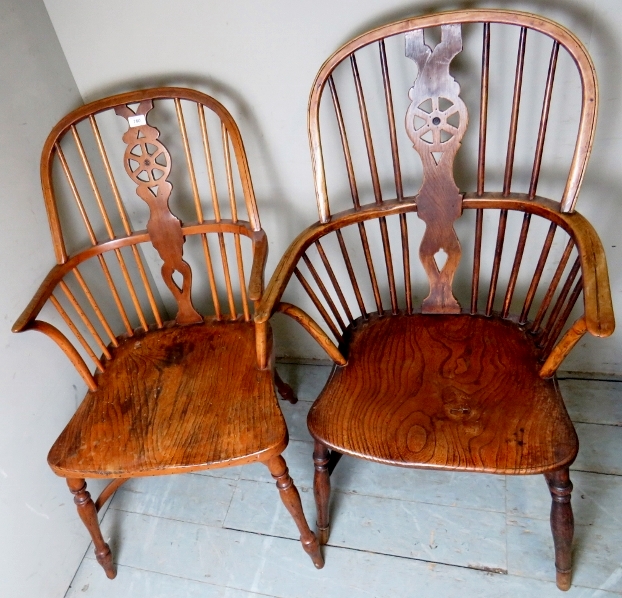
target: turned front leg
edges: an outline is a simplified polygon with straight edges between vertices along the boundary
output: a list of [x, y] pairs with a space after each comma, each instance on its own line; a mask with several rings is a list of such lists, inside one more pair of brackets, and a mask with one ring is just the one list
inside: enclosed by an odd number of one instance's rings
[[573, 487], [569, 477], [569, 469], [565, 468], [557, 471], [544, 474], [551, 494], [552, 500], [550, 519], [555, 549], [556, 580], [558, 588], [565, 591], [570, 588], [572, 572], [572, 542], [574, 531], [574, 521], [571, 503], [571, 494]]
[[330, 493], [331, 491], [329, 466], [330, 454], [328, 448], [318, 441], [315, 441], [313, 456], [315, 470], [314, 479], [314, 496], [316, 504], [317, 516], [317, 524], [318, 538], [321, 545], [327, 544], [330, 531], [329, 512]]
[[76, 504], [79, 516], [88, 530], [93, 542], [95, 555], [98, 562], [104, 569], [108, 578], [112, 579], [116, 577], [116, 567], [113, 562], [112, 555], [109, 545], [104, 541], [99, 524], [96, 507], [87, 489], [87, 485], [84, 479], [74, 479], [68, 478], [67, 483], [71, 492], [74, 496], [74, 503]]
[[279, 455], [269, 460], [266, 464], [276, 482], [282, 501], [294, 520], [298, 528], [301, 535], [300, 540], [304, 549], [311, 558], [317, 569], [324, 567], [324, 561], [321, 554], [318, 541], [314, 533], [310, 529], [304, 514], [299, 494], [289, 473], [285, 461], [281, 455]]

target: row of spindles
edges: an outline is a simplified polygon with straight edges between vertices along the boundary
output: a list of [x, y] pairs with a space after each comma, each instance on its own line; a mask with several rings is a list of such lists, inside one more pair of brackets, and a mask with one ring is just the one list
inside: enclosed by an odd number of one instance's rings
[[[104, 340], [65, 280], [60, 282], [59, 288], [104, 359], [111, 359], [107, 345], [118, 346], [116, 335], [80, 270], [76, 267], [71, 272], [92, 312], [108, 337]], [[235, 296], [224, 233], [217, 233], [227, 298], [228, 316], [224, 315], [220, 302], [212, 258], [206, 234], [201, 234], [201, 242], [216, 320], [225, 318], [238, 319], [238, 314], [235, 303]], [[69, 130], [104, 226], [108, 241], [117, 238], [82, 140], [74, 123]], [[118, 212], [125, 236], [134, 234], [95, 118], [92, 114], [88, 119], [98, 153]], [[56, 142], [54, 149], [91, 244], [95, 246], [100, 243], [75, 180], [77, 175], [69, 166], [60, 142]], [[175, 106], [197, 220], [200, 224], [205, 221], [181, 101], [175, 98]], [[199, 122], [215, 222], [222, 221], [204, 106], [197, 104]], [[141, 328], [147, 331], [150, 317], [143, 308], [125, 258], [120, 249], [114, 249], [114, 254]], [[105, 257], [99, 253], [96, 257], [127, 336], [134, 335], [134, 328]], [[164, 322], [148, 278], [145, 266], [137, 245], [129, 245], [156, 328], [163, 328]], [[235, 192], [229, 134], [223, 122], [221, 126], [221, 137], [232, 223], [239, 222]], [[103, 371], [103, 365], [91, 345], [57, 297], [52, 294], [50, 301], [95, 365], [98, 370]], [[248, 322], [251, 318], [246, 286], [240, 234], [233, 233], [243, 318]], [[63, 249], [60, 255], [61, 261], [68, 259]], [[70, 142], [67, 135], [63, 143]]]

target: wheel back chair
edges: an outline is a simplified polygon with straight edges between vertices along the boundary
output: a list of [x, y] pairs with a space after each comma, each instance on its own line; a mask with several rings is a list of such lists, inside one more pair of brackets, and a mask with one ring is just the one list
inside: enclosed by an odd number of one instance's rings
[[[92, 538], [97, 559], [110, 579], [117, 575], [111, 552], [100, 531], [97, 513], [118, 487], [132, 477], [182, 473], [260, 461], [269, 467], [283, 501], [300, 530], [303, 547], [318, 568], [323, 566], [318, 541], [306, 522], [298, 493], [281, 454], [288, 443], [287, 429], [275, 395], [270, 333], [256, 338], [251, 308], [261, 298], [268, 243], [260, 224], [243, 143], [236, 122], [218, 101], [202, 93], [182, 88], [157, 88], [104, 98], [75, 110], [58, 123], [45, 143], [41, 165], [42, 185], [57, 262], [12, 330], [39, 330], [54, 340], [70, 359], [88, 387], [88, 393], [51, 449], [47, 460], [55, 473], [66, 478], [80, 516]], [[85, 478], [111, 478], [95, 503], [86, 488]], [[258, 369], [256, 341], [265, 342], [263, 368]], [[171, 154], [180, 156], [174, 169]]]
[[[496, 10], [466, 10], [402, 20], [370, 31], [345, 44], [324, 63], [314, 83], [309, 100], [309, 135], [319, 219], [295, 239], [274, 273], [254, 319], [269, 339], [268, 319], [277, 311], [293, 317], [316, 339], [334, 362], [332, 373], [308, 415], [308, 427], [315, 441], [315, 493], [319, 542], [328, 542], [330, 473], [342, 454], [402, 467], [503, 474], [544, 474], [552, 497], [551, 517], [558, 588], [570, 588], [573, 523], [569, 469], [578, 452], [578, 439], [563, 402], [554, 372], [586, 331], [598, 337], [612, 334], [614, 322], [604, 250], [591, 224], [574, 209], [592, 145], [596, 117], [597, 87], [593, 64], [579, 40], [562, 26], [532, 14]], [[467, 130], [467, 100], [474, 106], [476, 125]], [[291, 278], [290, 294], [306, 308], [281, 300]], [[461, 186], [472, 191], [460, 192], [454, 180], [454, 158]], [[555, 113], [564, 121], [562, 127], [550, 128]], [[462, 90], [449, 69], [461, 73]], [[580, 295], [583, 308], [570, 318]], [[409, 250], [418, 246], [420, 265]], [[267, 351], [260, 358], [264, 365], [270, 360]], [[473, 258], [460, 261], [462, 252]]]

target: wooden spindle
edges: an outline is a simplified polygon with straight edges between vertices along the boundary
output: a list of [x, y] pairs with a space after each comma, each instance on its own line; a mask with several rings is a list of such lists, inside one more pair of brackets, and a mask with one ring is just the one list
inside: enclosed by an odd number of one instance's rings
[[148, 329], [148, 325], [143, 311], [128, 270], [127, 268], [120, 249], [115, 249], [114, 253], [118, 261], [121, 271], [132, 301], [142, 327], [146, 332]]
[[486, 307], [486, 316], [491, 316], [493, 308], [501, 261], [505, 236], [508, 211], [506, 210], [501, 210], [500, 213], [497, 238], [490, 285]]
[[348, 320], [351, 324], [354, 318], [353, 317], [351, 311], [343, 293], [333, 269], [327, 257], [323, 247], [319, 239], [315, 243], [316, 248], [333, 286]]
[[360, 209], [360, 204], [352, 160], [347, 137], [345, 125], [335, 85], [331, 75], [328, 79], [328, 84], [337, 120], [348, 177], [349, 184], [352, 198], [355, 209]]
[[223, 269], [225, 280], [225, 285], [227, 293], [228, 302], [231, 320], [235, 320], [237, 316], [234, 300], [233, 292], [227, 254], [224, 237], [224, 233], [218, 233], [219, 244]]
[[204, 151], [212, 201], [216, 223], [221, 220], [217, 191], [210, 147], [207, 127], [203, 105], [197, 104], [201, 132]]
[[101, 324], [108, 335], [113, 346], [118, 347], [118, 342], [104, 315], [81, 274], [77, 268], [72, 270], [77, 280], [89, 303], [96, 314]]
[[580, 259], [577, 257], [554, 304], [546, 324], [543, 329], [541, 335], [538, 345], [541, 349], [546, 344], [546, 340], [556, 322], [574, 282], [575, 279], [580, 270]]
[[406, 311], [409, 315], [413, 313], [412, 306], [412, 295], [410, 269], [410, 263], [409, 244], [406, 214], [402, 213], [400, 216], [400, 227], [402, 246], [403, 270], [405, 291]]
[[195, 170], [193, 164], [188, 137], [181, 102], [179, 98], [175, 98], [174, 101], [177, 118], [180, 131], [189, 175], [198, 222], [203, 222], [203, 217], [201, 204], [196, 177]]
[[523, 217], [523, 221], [520, 234], [516, 252], [506, 293], [502, 310], [502, 317], [505, 318], [508, 316], [515, 288], [527, 238], [531, 218], [531, 214], [525, 213]]
[[128, 336], [133, 336], [133, 329], [115, 285], [106, 262], [103, 255], [98, 255], [97, 257], [105, 278], [112, 294], [116, 306], [124, 324]]
[[62, 169], [66, 177], [81, 216], [87, 231], [90, 240], [93, 246], [97, 244], [97, 240], [84, 206], [73, 177], [70, 170], [63, 152], [58, 142], [55, 147]]
[[398, 307], [396, 287], [394, 273], [391, 251], [389, 238], [386, 221], [386, 217], [380, 217], [379, 220], [385, 260], [385, 264], [387, 269], [387, 274], [389, 286], [392, 314], [396, 315], [398, 311]]
[[304, 277], [298, 268], [295, 268], [294, 273], [307, 293], [316, 308], [339, 343], [340, 343], [342, 338], [340, 332], [323, 305], [311, 287], [308, 281]]
[[377, 310], [379, 315], [382, 316], [384, 312], [383, 310], [379, 288], [372, 259], [365, 226], [363, 222], [359, 222], [358, 227], [361, 241], [369, 274]]
[[519, 321], [523, 325], [527, 322], [530, 309], [546, 263], [557, 227], [556, 223], [551, 223], [543, 247], [529, 288], [525, 300]]
[[115, 238], [115, 235], [111, 223], [104, 205], [102, 197], [94, 177], [93, 172], [85, 152], [82, 142], [74, 124], [71, 127], [71, 132], [86, 173], [97, 204], [103, 219], [106, 230], [108, 235], [111, 240]]
[[242, 307], [245, 321], [250, 321], [250, 313], [245, 279], [240, 236], [238, 233], [234, 233], [234, 239], [238, 270], [238, 274], [240, 287]]
[[383, 85], [384, 89], [391, 148], [396, 194], [398, 200], [403, 200], [403, 188], [401, 170], [398, 147], [394, 113], [391, 87], [387, 61], [385, 44], [384, 40], [380, 40], [379, 45], [380, 60], [383, 79]]
[[111, 358], [111, 354], [90, 320], [63, 279], [58, 284], [68, 300], [90, 333], [93, 339], [104, 355], [109, 361]]
[[[77, 149], [86, 172], [90, 185], [95, 197], [108, 235], [111, 240], [115, 238], [114, 232], [100, 193], [95, 180], [94, 176], [75, 125], [71, 125], [71, 130]], [[144, 330], [148, 330], [148, 326], [141, 306], [124, 259], [119, 248], [113, 251], [117, 259], [135, 309]], [[86, 212], [83, 208], [83, 217], [86, 217]], [[90, 221], [88, 225], [90, 228]]]
[[77, 328], [57, 299], [54, 295], [50, 295], [50, 300], [64, 321], [85, 350], [94, 363], [96, 367], [100, 372], [104, 373], [104, 368], [101, 362], [97, 357], [89, 344]]
[[[487, 126], [489, 87], [490, 38], [490, 23], [484, 23], [483, 36], [482, 67], [481, 81], [480, 102], [479, 144], [477, 184], [477, 192], [480, 197], [484, 193], [485, 175], [486, 144]], [[475, 298], [475, 310], [473, 307], [473, 298], [472, 301], [472, 313], [475, 313], [477, 308], [476, 303], [478, 298]]]
[[[123, 226], [126, 236], [132, 235], [132, 229], [116, 183], [97, 123], [93, 115], [89, 115], [89, 119], [91, 126], [107, 176], [115, 201]], [[157, 328], [162, 328], [163, 324], [154, 296], [145, 271], [144, 265], [136, 245], [132, 245], [131, 250], [138, 269], [140, 278], [147, 295], [148, 301], [156, 322]]]
[[382, 203], [382, 194], [371, 133], [361, 80], [355, 55], [351, 53], [350, 60], [356, 91], [359, 110], [363, 129], [366, 148], [370, 170], [374, 195], [376, 203]]
[[201, 239], [203, 251], [211, 293], [214, 306], [215, 316], [217, 320], [221, 320], [222, 317], [219, 300], [217, 292], [217, 288], [211, 256], [206, 234], [201, 235]]
[[367, 314], [360, 289], [357, 282], [354, 271], [341, 230], [337, 230], [336, 234], [340, 248], [353, 289], [361, 315], [364, 320], [367, 319]]
[[540, 123], [532, 172], [529, 190], [529, 198], [533, 199], [536, 194], [542, 160], [545, 138], [548, 122], [554, 80], [559, 50], [559, 42], [554, 41], [550, 59]]
[[541, 303], [538, 312], [530, 329], [532, 333], [536, 333], [538, 330], [554, 294], [561, 279], [562, 275], [574, 246], [574, 242], [572, 238], [570, 238], [554, 274], [553, 278]]
[[565, 324], [583, 289], [583, 278], [580, 276], [562, 311], [549, 332], [546, 341], [543, 352], [544, 355], [548, 355], [551, 351]]
[[472, 279], [471, 304], [471, 314], [476, 314], [478, 307], [479, 283], [480, 274], [481, 256], [482, 231], [483, 229], [483, 209], [476, 209], [476, 226], [474, 244], [473, 272]]
[[[215, 220], [219, 223], [221, 218], [214, 172], [206, 120], [205, 115], [204, 108], [201, 104], [197, 104], [198, 115], [205, 158]], [[220, 320], [222, 316], [215, 278], [212, 260], [206, 235], [202, 235], [202, 243], [207, 272], [213, 301], [216, 319]], [[203, 214], [200, 221], [203, 222]]]
[[327, 289], [310, 260], [307, 254], [302, 254], [302, 259], [309, 271], [325, 301], [342, 331], [345, 331], [346, 326], [334, 302]]
[[507, 196], [510, 193], [513, 170], [518, 121], [523, 74], [527, 29], [527, 27], [521, 27], [517, 60], [514, 89], [510, 127], [503, 188], [503, 196]]
[[565, 358], [582, 337], [587, 330], [585, 316], [581, 316], [568, 330], [560, 341], [551, 351], [541, 369], [539, 375], [543, 378], [548, 378], [554, 375], [554, 374]]
[[[222, 123], [221, 129], [228, 191], [230, 202], [232, 220], [235, 224], [238, 220], [237, 213], [237, 208], [233, 178], [232, 165], [229, 144], [229, 136], [224, 123]], [[240, 240], [240, 235], [234, 232], [234, 240], [238, 270], [239, 281], [241, 293], [242, 306], [245, 320], [249, 321], [250, 317], [246, 287], [243, 270], [243, 261]]]

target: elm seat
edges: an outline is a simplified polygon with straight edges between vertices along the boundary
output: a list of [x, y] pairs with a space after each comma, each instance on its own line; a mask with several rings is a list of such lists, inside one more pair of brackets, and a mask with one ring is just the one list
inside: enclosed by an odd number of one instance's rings
[[211, 322], [183, 327], [166, 328], [128, 338], [112, 351], [112, 361], [104, 373], [96, 376], [98, 390], [90, 391], [50, 451], [47, 461], [57, 474], [67, 477], [129, 477], [176, 473], [214, 467], [234, 466], [237, 461], [264, 460], [282, 452], [287, 444], [287, 428], [277, 400], [270, 372], [253, 367], [255, 359], [255, 332], [252, 322]]
[[555, 380], [541, 378], [537, 349], [530, 334], [509, 321], [466, 315], [404, 315], [356, 321], [349, 336], [347, 347], [348, 365], [337, 367], [309, 413], [308, 423], [311, 434], [337, 452], [393, 465], [510, 474], [535, 474], [569, 465], [577, 457], [578, 441]]

